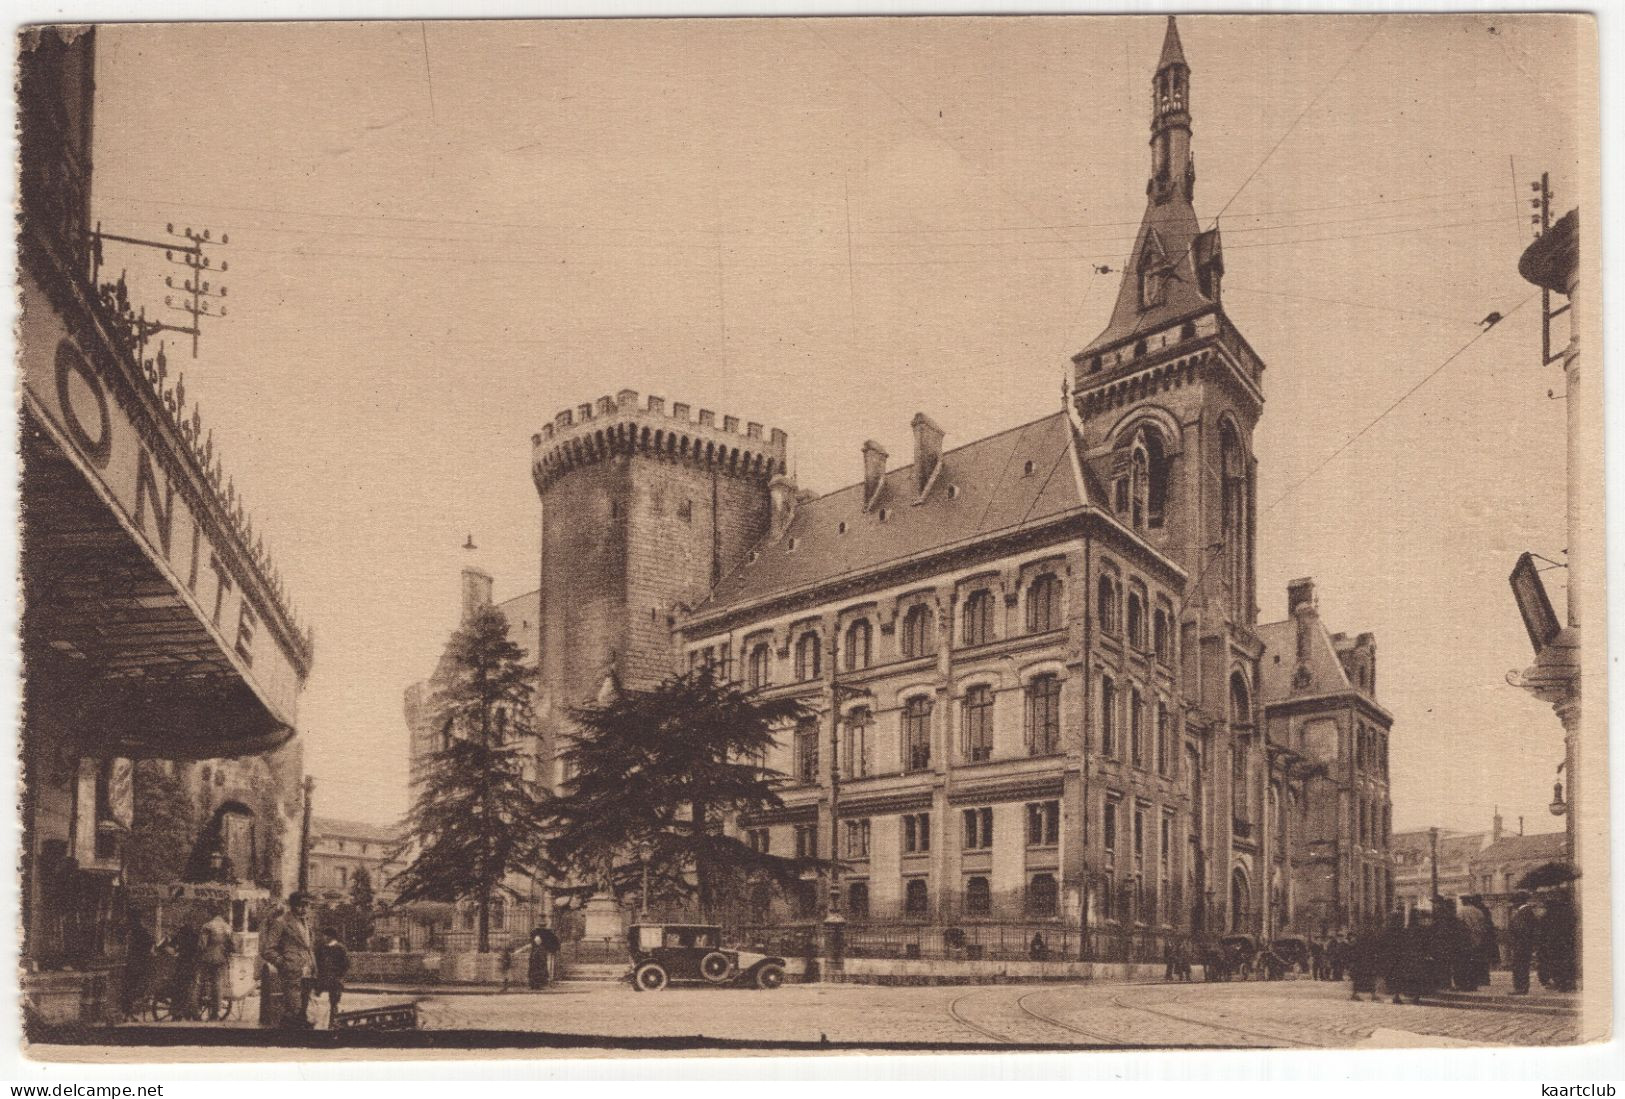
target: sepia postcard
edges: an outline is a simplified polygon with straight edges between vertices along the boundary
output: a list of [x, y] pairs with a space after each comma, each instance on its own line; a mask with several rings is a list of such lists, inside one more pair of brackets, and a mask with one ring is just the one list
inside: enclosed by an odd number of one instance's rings
[[18, 31], [17, 438], [20, 547], [19, 1054], [37, 1061], [156, 1062], [1570, 1046], [1608, 1040], [1612, 1019], [1600, 332], [1598, 48], [1593, 17], [1555, 14], [1158, 15], [50, 24]]

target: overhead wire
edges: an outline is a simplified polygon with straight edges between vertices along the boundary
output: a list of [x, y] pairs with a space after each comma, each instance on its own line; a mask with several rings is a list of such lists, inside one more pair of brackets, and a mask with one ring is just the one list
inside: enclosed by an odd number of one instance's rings
[[1398, 398], [1307, 473], [1290, 486], [1264, 509], [1267, 514], [1329, 465], [1421, 389], [1430, 381], [1491, 332], [1505, 324], [1506, 320], [1538, 296], [1538, 292], [1526, 297], [1503, 313], [1495, 323], [1488, 325], [1454, 351], [1407, 390]]

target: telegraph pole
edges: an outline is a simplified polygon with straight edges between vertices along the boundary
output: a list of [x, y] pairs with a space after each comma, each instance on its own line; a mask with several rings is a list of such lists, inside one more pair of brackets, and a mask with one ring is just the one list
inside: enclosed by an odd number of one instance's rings
[[315, 784], [313, 776], [306, 775], [303, 781], [303, 805], [300, 847], [300, 856], [297, 875], [298, 891], [309, 892], [309, 860], [311, 848], [312, 803]]

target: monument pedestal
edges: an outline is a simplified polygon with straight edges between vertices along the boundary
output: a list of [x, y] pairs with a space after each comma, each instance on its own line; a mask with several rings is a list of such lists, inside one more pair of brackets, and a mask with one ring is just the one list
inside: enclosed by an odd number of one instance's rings
[[604, 942], [621, 940], [625, 934], [625, 926], [621, 908], [612, 896], [606, 893], [599, 893], [591, 897], [586, 903], [583, 910], [583, 939]]

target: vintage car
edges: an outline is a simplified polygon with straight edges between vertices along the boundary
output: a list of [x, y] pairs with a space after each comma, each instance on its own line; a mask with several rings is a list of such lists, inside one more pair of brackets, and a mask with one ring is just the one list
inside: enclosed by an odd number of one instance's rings
[[784, 984], [786, 960], [780, 957], [722, 947], [721, 927], [713, 925], [683, 924], [639, 924], [631, 927], [628, 934], [631, 962], [630, 980], [636, 991], [660, 991], [671, 982], [742, 986], [774, 990]]

